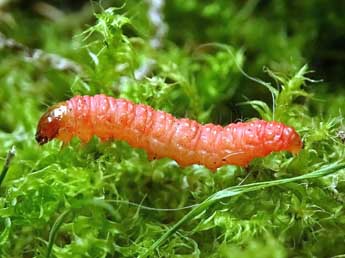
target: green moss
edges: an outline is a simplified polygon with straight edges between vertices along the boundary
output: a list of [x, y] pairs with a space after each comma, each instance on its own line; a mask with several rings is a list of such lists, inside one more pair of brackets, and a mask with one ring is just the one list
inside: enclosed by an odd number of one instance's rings
[[[344, 254], [345, 215], [343, 209], [345, 199], [344, 144], [338, 133], [344, 128], [344, 93], [339, 89], [343, 82], [333, 74], [344, 65], [335, 61], [331, 70], [322, 65], [330, 60], [323, 55], [331, 43], [339, 40], [327, 29], [328, 41], [322, 40], [325, 25], [341, 31], [342, 25], [338, 7], [329, 3], [324, 14], [310, 1], [287, 4], [283, 1], [269, 1], [267, 5], [254, 0], [242, 5], [240, 1], [208, 3], [176, 0], [165, 3], [164, 14], [169, 30], [160, 47], [152, 47], [149, 42], [156, 29], [147, 17], [148, 7], [146, 2], [137, 3], [129, 1], [124, 5], [107, 4], [118, 7], [86, 6], [78, 11], [71, 11], [76, 6], [62, 1], [52, 1], [63, 13], [53, 21], [32, 2], [17, 1], [0, 8], [0, 29], [6, 36], [0, 36], [0, 154], [0, 167], [4, 164], [7, 151], [14, 145], [17, 153], [0, 188], [0, 257], [133, 257], [149, 255], [157, 257], [329, 257]], [[284, 122], [296, 128], [303, 138], [304, 147], [298, 157], [282, 152], [252, 162], [248, 168], [225, 166], [214, 173], [201, 166], [191, 166], [183, 169], [170, 159], [149, 161], [144, 151], [132, 148], [124, 142], [101, 143], [97, 137], [84, 146], [76, 138], [64, 149], [55, 141], [41, 147], [34, 140], [37, 121], [47, 106], [78, 94], [94, 94], [98, 93], [130, 99], [137, 103], [145, 103], [180, 117], [188, 117], [200, 121], [226, 124], [239, 119], [256, 117]], [[54, 60], [68, 59], [74, 68], [65, 70], [51, 61], [49, 53], [57, 54]], [[3, 42], [11, 37], [24, 45], [18, 48]], [[136, 76], [137, 70], [148, 64], [149, 68], [143, 77]], [[44, 50], [42, 57], [35, 57], [33, 47]], [[26, 4], [33, 8], [20, 9]], [[320, 39], [317, 48], [312, 44]], [[325, 82], [316, 81], [325, 77]]]

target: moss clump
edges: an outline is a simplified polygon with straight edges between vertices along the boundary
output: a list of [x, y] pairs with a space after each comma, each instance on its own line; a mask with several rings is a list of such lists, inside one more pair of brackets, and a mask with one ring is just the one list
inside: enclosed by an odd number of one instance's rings
[[[173, 0], [162, 6], [154, 6], [154, 1], [115, 3], [108, 1], [105, 7], [84, 2], [52, 1], [48, 3], [29, 1], [6, 1], [0, 4], [0, 116], [0, 157], [4, 157], [13, 144], [17, 151], [0, 189], [0, 257], [144, 257], [148, 255], [166, 257], [307, 257], [329, 257], [344, 254], [343, 237], [345, 233], [344, 196], [344, 142], [340, 133], [344, 127], [345, 97], [341, 89], [343, 81], [335, 71], [343, 70], [343, 63], [337, 61], [341, 54], [336, 42], [343, 36], [324, 31], [325, 26], [343, 32], [342, 13], [337, 5], [329, 3], [321, 10], [313, 0], [303, 2], [269, 1], [266, 5], [254, 0], [243, 5], [241, 1], [219, 1], [213, 3]], [[34, 136], [38, 119], [47, 106], [78, 94], [94, 94], [99, 93], [130, 99], [137, 103], [145, 103], [180, 117], [189, 117], [199, 121], [226, 124], [238, 119], [261, 118], [281, 121], [295, 127], [303, 138], [304, 148], [297, 157], [284, 153], [277, 153], [255, 161], [247, 168], [224, 166], [214, 173], [201, 166], [191, 166], [183, 169], [170, 159], [150, 161], [142, 150], [133, 149], [123, 142], [100, 143], [96, 137], [84, 147], [75, 139], [65, 149], [53, 141], [43, 147], [37, 146]], [[335, 54], [328, 51], [333, 41]], [[159, 44], [153, 44], [152, 39], [159, 40]], [[6, 159], [0, 159], [1, 168]], [[312, 42], [319, 42], [317, 49]], [[316, 81], [324, 77], [326, 82]]]

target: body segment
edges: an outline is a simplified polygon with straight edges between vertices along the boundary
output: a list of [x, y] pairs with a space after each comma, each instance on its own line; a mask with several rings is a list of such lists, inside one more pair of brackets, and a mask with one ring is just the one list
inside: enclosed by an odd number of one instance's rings
[[114, 139], [126, 141], [133, 147], [145, 149], [151, 159], [167, 157], [174, 159], [182, 166], [187, 166], [193, 164], [201, 164], [212, 170], [226, 164], [245, 166], [254, 158], [263, 157], [272, 152], [285, 150], [296, 154], [302, 147], [301, 139], [294, 129], [281, 123], [258, 120], [241, 123], [234, 123], [224, 127], [212, 124], [201, 125], [195, 121], [186, 118], [178, 119], [168, 113], [154, 110], [149, 105], [136, 104], [124, 99], [117, 99], [103, 95], [94, 96], [77, 96], [54, 106], [45, 113], [40, 120], [36, 136], [37, 141], [42, 145], [55, 137], [67, 144], [74, 136], [80, 138], [82, 142], [87, 142], [95, 135], [104, 140]]

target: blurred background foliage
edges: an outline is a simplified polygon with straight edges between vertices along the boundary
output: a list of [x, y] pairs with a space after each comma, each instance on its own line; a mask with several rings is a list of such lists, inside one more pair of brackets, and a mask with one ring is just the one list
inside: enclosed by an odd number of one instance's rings
[[[199, 203], [213, 193], [229, 186], [303, 174], [344, 158], [344, 139], [340, 137], [344, 129], [345, 96], [344, 83], [345, 2], [320, 0], [292, 1], [275, 0], [219, 1], [176, 0], [118, 1], [68, 1], [0, 0], [0, 153], [3, 158], [10, 146], [16, 145], [17, 155], [0, 190], [0, 257], [47, 257], [53, 243], [51, 257], [135, 257], [142, 254], [173, 224], [186, 214], [186, 209], [168, 211], [147, 209], [130, 205], [128, 201], [151, 207], [176, 209]], [[223, 124], [254, 117], [279, 120], [295, 127], [302, 135], [305, 147], [298, 157], [292, 157], [285, 153], [278, 153], [254, 162], [246, 169], [225, 165], [214, 174], [199, 165], [181, 169], [173, 161], [166, 159], [150, 162], [143, 151], [130, 148], [125, 142], [100, 143], [97, 138], [84, 147], [75, 138], [69, 147], [61, 149], [57, 141], [40, 148], [34, 140], [35, 128], [39, 117], [47, 106], [79, 94], [93, 95], [98, 93], [127, 98], [172, 113], [176, 116]], [[155, 255], [165, 257], [333, 257], [345, 254], [344, 172], [312, 183], [291, 184], [232, 198], [212, 207], [191, 221], [165, 243]], [[260, 83], [252, 78], [260, 78], [271, 85]]]

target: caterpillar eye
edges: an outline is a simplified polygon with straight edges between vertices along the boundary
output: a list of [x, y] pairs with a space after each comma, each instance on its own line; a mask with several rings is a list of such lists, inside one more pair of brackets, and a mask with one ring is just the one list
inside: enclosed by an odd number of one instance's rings
[[48, 137], [43, 137], [38, 134], [36, 134], [35, 138], [39, 145], [42, 145], [48, 142], [48, 140], [49, 142]]

